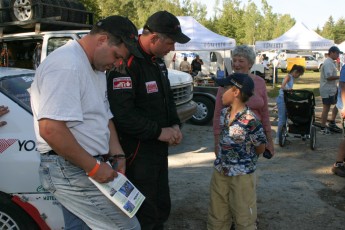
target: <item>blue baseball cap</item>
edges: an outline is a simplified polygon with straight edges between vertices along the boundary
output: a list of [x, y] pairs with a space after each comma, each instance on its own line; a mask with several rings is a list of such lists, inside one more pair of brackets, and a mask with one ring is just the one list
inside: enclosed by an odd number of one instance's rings
[[254, 93], [254, 83], [251, 77], [247, 74], [237, 73], [235, 73], [228, 76], [225, 78], [216, 78], [215, 80], [218, 85], [223, 87], [228, 86], [234, 86], [238, 88], [242, 92], [249, 96], [249, 97], [253, 95]]
[[331, 48], [330, 46], [328, 53], [335, 52], [339, 54], [343, 54], [343, 52], [341, 52], [339, 48], [336, 46], [332, 46]]

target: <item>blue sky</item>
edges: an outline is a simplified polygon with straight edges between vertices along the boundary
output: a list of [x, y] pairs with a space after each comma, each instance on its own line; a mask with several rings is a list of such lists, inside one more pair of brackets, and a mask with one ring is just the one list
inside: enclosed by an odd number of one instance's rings
[[[316, 29], [318, 25], [322, 29], [323, 25], [328, 19], [331, 14], [335, 22], [341, 17], [345, 17], [345, 0], [267, 0], [267, 2], [272, 8], [273, 13], [286, 14], [290, 14], [291, 17], [298, 21], [302, 22], [311, 29]], [[211, 15], [214, 8], [215, 0], [193, 0], [195, 1], [207, 5], [209, 15]], [[261, 0], [251, 0], [259, 7], [257, 8], [261, 9]], [[245, 4], [247, 4], [247, 0], [241, 1]], [[222, 6], [222, 4], [219, 5]]]

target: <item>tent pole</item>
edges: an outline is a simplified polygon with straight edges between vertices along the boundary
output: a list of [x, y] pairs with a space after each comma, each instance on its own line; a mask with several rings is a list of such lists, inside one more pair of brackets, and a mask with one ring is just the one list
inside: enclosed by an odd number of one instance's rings
[[272, 80], [273, 84], [272, 83], [273, 90], [275, 88], [275, 84], [276, 74], [276, 70], [275, 72], [276, 68], [274, 64], [273, 71], [273, 82]]
[[222, 65], [224, 73], [224, 77], [226, 77], [226, 73], [225, 64], [225, 60], [224, 62], [225, 58], [225, 50], [223, 50], [223, 67]]

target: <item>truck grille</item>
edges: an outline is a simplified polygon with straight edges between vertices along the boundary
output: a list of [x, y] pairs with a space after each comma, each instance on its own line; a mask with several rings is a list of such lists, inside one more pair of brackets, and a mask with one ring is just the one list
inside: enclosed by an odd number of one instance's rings
[[193, 95], [192, 92], [192, 84], [187, 84], [189, 85], [181, 85], [172, 87], [173, 94], [174, 98], [175, 104], [178, 105], [185, 103], [191, 100]]

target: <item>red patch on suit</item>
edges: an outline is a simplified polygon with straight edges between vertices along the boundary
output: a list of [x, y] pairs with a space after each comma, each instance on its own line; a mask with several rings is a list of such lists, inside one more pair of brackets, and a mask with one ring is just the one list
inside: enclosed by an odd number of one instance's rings
[[132, 89], [132, 81], [130, 77], [120, 77], [118, 78], [114, 78], [113, 81], [113, 88], [114, 90], [119, 89]]
[[148, 94], [158, 92], [158, 87], [156, 81], [149, 81], [151, 82], [146, 82], [146, 86], [147, 92]]

